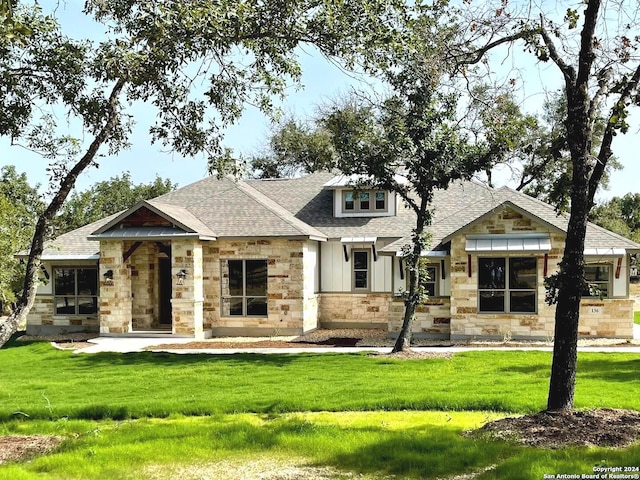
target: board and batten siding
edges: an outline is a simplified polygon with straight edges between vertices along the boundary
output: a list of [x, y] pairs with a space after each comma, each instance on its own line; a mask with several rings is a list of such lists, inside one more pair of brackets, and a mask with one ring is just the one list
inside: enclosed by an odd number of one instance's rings
[[[438, 297], [447, 297], [451, 295], [451, 288], [450, 271], [451, 259], [448, 255], [447, 257], [435, 257], [426, 259], [429, 265], [436, 265], [438, 269], [437, 287]], [[405, 271], [404, 278], [401, 278], [400, 257], [395, 257], [391, 257], [394, 263], [393, 268], [393, 292], [396, 296], [407, 289], [407, 274], [404, 259], [402, 262], [403, 268]], [[445, 278], [443, 280], [442, 277], [441, 270], [444, 265]], [[440, 261], [444, 259], [444, 264]]]
[[[352, 292], [352, 254], [349, 255], [349, 261], [344, 261], [343, 244], [337, 240], [331, 240], [321, 244], [321, 280], [320, 284], [322, 292]], [[388, 256], [383, 256], [378, 253], [378, 261], [374, 261], [371, 255], [371, 271], [370, 276], [372, 293], [392, 292], [392, 259]], [[350, 244], [347, 248], [356, 250], [371, 248], [371, 245], [363, 244]], [[385, 241], [378, 241], [375, 246], [378, 250], [385, 245]]]

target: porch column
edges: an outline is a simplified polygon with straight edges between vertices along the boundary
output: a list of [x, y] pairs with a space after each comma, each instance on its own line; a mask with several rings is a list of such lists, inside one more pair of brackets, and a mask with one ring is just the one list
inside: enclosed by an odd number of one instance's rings
[[[172, 303], [173, 334], [194, 336], [197, 340], [206, 337], [203, 328], [203, 304], [204, 300], [203, 283], [203, 258], [202, 245], [198, 239], [186, 239], [184, 240], [173, 240], [171, 245], [173, 294]], [[182, 272], [183, 278], [179, 279]]]
[[124, 241], [100, 241], [100, 255], [99, 274], [100, 290], [99, 294], [100, 302], [99, 310], [100, 330], [101, 335], [129, 333], [132, 329], [132, 297], [130, 271], [123, 259], [124, 249]]

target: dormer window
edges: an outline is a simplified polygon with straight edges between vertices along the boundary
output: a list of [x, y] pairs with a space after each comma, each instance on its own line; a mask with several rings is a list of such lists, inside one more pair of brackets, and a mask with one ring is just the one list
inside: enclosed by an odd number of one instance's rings
[[358, 192], [350, 191], [343, 191], [343, 209], [345, 212], [362, 213], [383, 213], [388, 211], [387, 191], [362, 191]]

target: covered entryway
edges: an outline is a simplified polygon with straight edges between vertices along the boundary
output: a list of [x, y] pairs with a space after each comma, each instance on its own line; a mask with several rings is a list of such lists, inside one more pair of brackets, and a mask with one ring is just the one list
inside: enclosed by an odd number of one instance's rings
[[164, 210], [170, 210], [173, 215], [180, 213], [197, 224], [197, 220], [189, 218], [189, 213], [175, 206], [155, 205], [148, 202], [143, 202], [120, 215], [92, 234], [88, 239], [100, 241], [100, 334], [163, 333], [203, 338], [203, 323], [202, 242], [216, 239], [209, 235], [202, 234], [181, 222]]

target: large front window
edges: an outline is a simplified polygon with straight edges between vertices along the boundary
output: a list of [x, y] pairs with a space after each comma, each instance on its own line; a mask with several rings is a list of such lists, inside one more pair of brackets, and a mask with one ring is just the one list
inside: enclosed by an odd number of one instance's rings
[[479, 294], [478, 311], [485, 313], [535, 313], [537, 302], [537, 261], [535, 257], [480, 257], [478, 266]]
[[97, 299], [98, 287], [98, 273], [97, 268], [56, 268], [54, 274], [54, 291], [55, 315], [96, 315], [98, 311], [98, 303]]
[[226, 263], [226, 270], [223, 274], [226, 280], [223, 284], [223, 316], [267, 316], [267, 260], [225, 260], [223, 266], [223, 271]]

